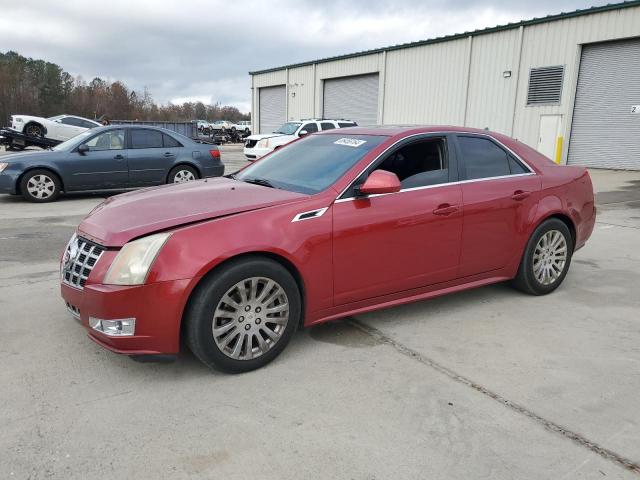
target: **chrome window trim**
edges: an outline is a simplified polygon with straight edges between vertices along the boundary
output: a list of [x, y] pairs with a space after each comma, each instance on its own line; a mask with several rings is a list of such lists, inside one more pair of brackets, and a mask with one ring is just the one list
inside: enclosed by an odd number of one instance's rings
[[529, 172], [530, 173], [525, 173], [492, 177], [487, 177], [479, 179], [475, 179], [460, 181], [443, 183], [439, 184], [403, 189], [397, 192], [381, 194], [375, 194], [359, 197], [350, 197], [342, 199], [338, 198], [333, 203], [341, 203], [349, 201], [354, 201], [360, 199], [373, 198], [381, 196], [393, 195], [401, 193], [449, 186], [461, 184], [501, 179], [536, 175], [535, 173]]
[[[314, 219], [321, 217], [328, 209], [328, 207], [323, 207], [325, 208], [316, 209], [304, 212], [299, 213], [295, 215], [291, 222], [293, 223], [296, 222]], [[312, 216], [305, 217], [306, 215], [310, 215], [313, 214]]]
[[376, 194], [363, 197], [355, 197], [339, 198], [348, 191], [359, 177], [377, 161], [391, 149], [401, 142], [414, 137], [427, 135], [435, 137], [445, 135], [454, 135], [469, 136], [486, 137], [493, 141], [523, 164], [530, 172], [517, 174], [466, 180], [419, 187], [415, 187], [401, 190], [392, 194], [425, 189], [475, 182], [532, 175], [537, 175], [533, 168], [516, 153], [493, 136], [489, 134], [470, 132], [443, 131], [441, 132], [429, 132], [414, 134], [402, 138], [395, 142], [374, 158], [365, 168], [360, 171], [349, 185], [341, 191], [334, 201], [335, 204], [362, 198], [373, 198], [379, 196], [391, 194]]

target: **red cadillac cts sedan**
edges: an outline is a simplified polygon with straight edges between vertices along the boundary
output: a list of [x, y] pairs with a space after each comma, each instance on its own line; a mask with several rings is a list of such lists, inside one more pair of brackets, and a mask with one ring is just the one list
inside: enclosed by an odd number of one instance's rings
[[548, 294], [560, 285], [568, 271], [573, 252], [584, 245], [595, 225], [595, 208], [591, 179], [583, 167], [559, 166], [522, 143], [497, 133], [454, 127], [383, 127], [333, 130], [305, 137], [226, 177], [147, 189], [108, 198], [83, 220], [65, 250], [61, 264], [61, 292], [69, 311], [88, 331], [90, 338], [109, 350], [141, 359], [171, 358], [179, 352], [181, 340], [207, 365], [233, 373], [265, 366], [285, 348], [296, 328], [509, 279], [519, 289], [534, 295]]

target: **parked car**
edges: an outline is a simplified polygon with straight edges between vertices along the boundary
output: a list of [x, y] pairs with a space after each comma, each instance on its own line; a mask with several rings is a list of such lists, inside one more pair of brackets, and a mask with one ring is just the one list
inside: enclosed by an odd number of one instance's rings
[[65, 141], [92, 128], [100, 127], [102, 125], [95, 121], [76, 116], [68, 115], [59, 115], [54, 117], [46, 118], [23, 115], [13, 115], [10, 121], [12, 129], [32, 137], [41, 138], [45, 137], [52, 140]]
[[573, 253], [589, 239], [595, 224], [594, 196], [588, 170], [577, 166], [560, 166], [524, 144], [498, 133], [454, 127], [385, 127], [327, 131], [304, 138], [228, 177], [167, 188], [150, 189], [109, 198], [82, 221], [65, 250], [61, 267], [61, 292], [68, 309], [81, 323], [95, 342], [110, 350], [132, 356], [170, 358], [178, 353], [182, 339], [205, 365], [233, 372], [253, 370], [273, 360], [285, 347], [296, 329], [338, 318], [506, 280], [527, 293], [541, 295], [554, 291], [566, 276]]
[[199, 143], [175, 132], [159, 128], [130, 126], [105, 126], [89, 130], [47, 151], [22, 153], [2, 156], [0, 166], [0, 193], [21, 194], [25, 199], [35, 202], [48, 202], [56, 200], [61, 192], [116, 190], [169, 183], [179, 183], [207, 177], [220, 176], [224, 171], [218, 148], [214, 145]]
[[230, 128], [233, 132], [237, 131], [238, 133], [243, 135], [247, 135], [247, 136], [251, 134], [251, 121], [239, 121], [238, 123], [232, 124]]
[[212, 130], [223, 130], [231, 129], [233, 123], [229, 121], [225, 120], [217, 120], [210, 124]]
[[270, 134], [258, 134], [249, 136], [245, 141], [244, 155], [250, 161], [255, 160], [271, 152], [296, 139], [315, 132], [357, 126], [357, 123], [349, 120], [307, 119], [296, 122], [288, 122], [284, 124], [274, 132]]
[[195, 123], [196, 123], [196, 127], [199, 133], [207, 134], [210, 133], [211, 129], [211, 124], [208, 122], [204, 120], [196, 120]]

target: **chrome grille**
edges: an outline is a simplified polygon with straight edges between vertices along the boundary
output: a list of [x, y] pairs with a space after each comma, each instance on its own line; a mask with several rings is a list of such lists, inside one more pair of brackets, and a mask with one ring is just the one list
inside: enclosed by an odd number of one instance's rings
[[66, 284], [76, 288], [82, 289], [93, 268], [104, 251], [104, 247], [85, 239], [81, 237], [73, 237], [69, 243], [64, 253], [62, 265], [62, 281]]

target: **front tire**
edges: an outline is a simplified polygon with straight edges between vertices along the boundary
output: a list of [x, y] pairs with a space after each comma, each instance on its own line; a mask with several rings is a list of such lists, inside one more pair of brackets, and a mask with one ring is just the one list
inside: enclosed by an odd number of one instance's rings
[[195, 356], [209, 367], [231, 373], [240, 373], [260, 368], [275, 359], [287, 345], [296, 329], [301, 317], [301, 299], [298, 287], [291, 274], [281, 264], [266, 258], [256, 256], [233, 261], [205, 279], [197, 288], [190, 299], [185, 316], [185, 331], [186, 343]]
[[193, 167], [186, 165], [178, 165], [171, 170], [169, 174], [167, 179], [167, 183], [183, 183], [196, 180], [199, 178], [197, 171]]
[[61, 182], [58, 176], [47, 170], [41, 169], [34, 169], [26, 173], [22, 178], [20, 182], [20, 191], [23, 197], [30, 202], [41, 203], [51, 202], [56, 200], [60, 194], [61, 190]]
[[516, 276], [513, 282], [514, 286], [523, 292], [534, 295], [545, 295], [555, 290], [563, 281], [569, 269], [573, 251], [573, 238], [566, 224], [559, 219], [551, 218], [539, 225], [533, 233], [528, 242]]

